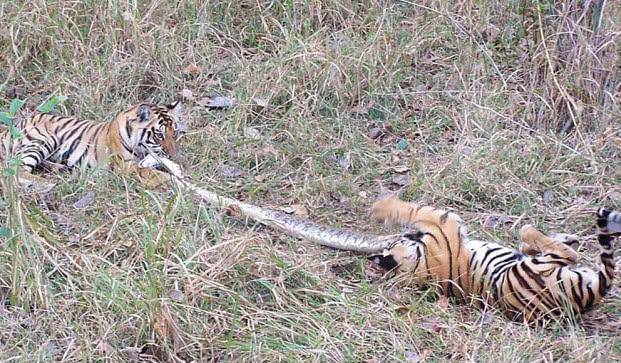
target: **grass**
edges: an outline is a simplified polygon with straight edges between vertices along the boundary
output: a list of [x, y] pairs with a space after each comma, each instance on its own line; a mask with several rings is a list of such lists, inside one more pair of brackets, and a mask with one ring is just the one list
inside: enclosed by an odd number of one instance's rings
[[[602, 11], [571, 0], [562, 9], [546, 1], [513, 1], [503, 5], [480, 2], [353, 2], [335, 0], [295, 2], [93, 2], [37, 1], [0, 4], [0, 104], [5, 110], [13, 97], [25, 98], [32, 108], [56, 93], [69, 96], [60, 112], [108, 121], [118, 109], [148, 98], [169, 102], [181, 89], [191, 89], [196, 99], [218, 93], [236, 98], [234, 109], [210, 112], [194, 103], [189, 134], [181, 141], [179, 160], [199, 185], [267, 207], [304, 206], [313, 220], [363, 231], [382, 230], [368, 223], [367, 209], [382, 189], [403, 189], [404, 197], [458, 210], [475, 236], [515, 245], [520, 225], [529, 222], [547, 230], [579, 234], [585, 263], [595, 261], [592, 211], [601, 204], [621, 209], [619, 26], [620, 7], [610, 0]], [[507, 321], [499, 315], [464, 306], [446, 306], [427, 290], [416, 289], [403, 279], [385, 277], [359, 255], [321, 248], [224, 215], [179, 190], [147, 191], [129, 179], [98, 170], [48, 175], [58, 186], [48, 195], [19, 194], [10, 188], [10, 178], [3, 177], [0, 225], [11, 227], [12, 235], [0, 244], [0, 361], [369, 361], [609, 361], [621, 359], [619, 280], [602, 305], [578, 324], [531, 328]], [[90, 192], [95, 200], [80, 210], [73, 205]], [[490, 223], [501, 216], [508, 222]]]

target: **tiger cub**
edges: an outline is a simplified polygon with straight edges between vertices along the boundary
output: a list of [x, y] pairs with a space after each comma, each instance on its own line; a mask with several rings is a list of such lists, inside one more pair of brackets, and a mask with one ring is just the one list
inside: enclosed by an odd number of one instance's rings
[[466, 228], [457, 214], [432, 207], [410, 203], [391, 197], [376, 202], [371, 211], [375, 220], [387, 223], [399, 223], [412, 226], [416, 229], [404, 235], [381, 253], [370, 258], [385, 269], [410, 273], [416, 282], [424, 284], [437, 284], [444, 295], [479, 305], [492, 304], [512, 319], [530, 322], [539, 321], [543, 318], [559, 317], [583, 313], [600, 302], [611, 286], [614, 275], [613, 238], [621, 233], [621, 213], [602, 208], [596, 212], [597, 237], [601, 248], [598, 270], [576, 267], [578, 255], [570, 245], [577, 241], [575, 237], [563, 234], [548, 236], [529, 225], [524, 226], [519, 233], [523, 243], [520, 251], [494, 243], [468, 239]]
[[177, 177], [184, 177], [181, 167], [169, 159], [176, 154], [175, 126], [179, 121], [183, 108], [182, 103], [177, 102], [168, 106], [160, 106], [149, 103], [137, 104], [117, 114], [111, 122], [100, 122], [47, 114], [38, 114], [16, 121], [15, 126], [21, 130], [22, 138], [12, 139], [8, 130], [0, 130], [0, 160], [15, 156], [20, 162], [20, 182], [25, 185], [44, 181], [31, 173], [37, 166], [47, 162], [52, 162], [72, 168], [86, 166], [91, 167], [98, 166], [120, 171], [128, 171], [137, 174], [139, 180], [147, 186], [158, 186], [170, 181], [170, 175], [155, 169], [162, 166]]

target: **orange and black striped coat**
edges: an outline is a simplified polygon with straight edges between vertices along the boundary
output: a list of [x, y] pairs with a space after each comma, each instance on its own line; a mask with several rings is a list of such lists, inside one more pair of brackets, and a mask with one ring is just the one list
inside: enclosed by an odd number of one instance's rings
[[511, 318], [531, 322], [546, 318], [573, 315], [582, 313], [599, 303], [610, 288], [614, 277], [613, 238], [621, 232], [621, 213], [602, 208], [596, 213], [598, 241], [600, 245], [599, 266], [596, 270], [576, 266], [577, 254], [570, 245], [576, 241], [575, 237], [564, 234], [548, 236], [529, 225], [523, 227], [521, 231], [522, 246], [520, 251], [490, 242], [470, 240], [463, 222], [457, 214], [432, 207], [405, 202], [395, 198], [388, 198], [376, 202], [372, 210], [373, 217], [378, 221], [415, 226], [414, 232], [403, 234], [401, 238], [381, 254], [370, 257], [384, 268], [411, 273], [417, 283], [437, 284], [444, 295], [481, 305], [489, 304], [498, 308]]
[[[160, 183], [162, 179], [170, 178], [153, 168], [165, 160], [167, 165], [177, 166], [168, 159], [176, 154], [175, 128], [182, 106], [180, 102], [168, 106], [160, 106], [148, 103], [137, 104], [118, 114], [109, 122], [100, 122], [47, 114], [38, 114], [17, 121], [15, 125], [23, 134], [19, 139], [12, 139], [8, 130], [0, 131], [0, 158], [5, 159], [9, 157], [17, 158], [20, 162], [22, 178], [26, 180], [37, 178], [30, 174], [37, 166], [46, 161], [57, 163], [71, 168], [84, 166], [95, 167], [128, 168], [136, 173], [148, 183]], [[158, 162], [151, 161], [152, 157], [158, 158]], [[174, 173], [181, 172], [178, 165]]]

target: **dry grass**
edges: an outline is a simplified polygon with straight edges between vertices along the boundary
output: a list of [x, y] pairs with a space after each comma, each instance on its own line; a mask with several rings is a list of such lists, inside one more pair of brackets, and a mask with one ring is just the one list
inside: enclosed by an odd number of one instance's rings
[[[197, 106], [192, 111], [191, 131], [182, 142], [180, 160], [200, 185], [265, 206], [304, 205], [314, 220], [364, 230], [380, 228], [368, 225], [366, 210], [382, 186], [395, 189], [394, 181], [404, 185], [406, 197], [459, 210], [476, 236], [515, 243], [518, 226], [528, 221], [547, 229], [582, 235], [585, 261], [593, 262], [592, 210], [601, 204], [621, 209], [621, 165], [619, 36], [621, 7], [609, 0], [600, 16], [596, 1], [569, 1], [561, 8], [542, 1], [510, 1], [509, 5], [438, 1], [380, 1], [228, 2], [80, 2], [38, 1], [0, 3], [0, 108], [17, 96], [35, 105], [55, 93], [70, 96], [61, 111], [85, 117], [109, 119], [114, 110], [146, 98], [169, 100], [184, 87], [199, 97], [217, 93], [234, 96], [238, 106], [228, 111], [208, 112]], [[21, 195], [9, 189], [9, 179], [3, 178], [0, 225], [12, 228], [13, 236], [0, 244], [0, 361], [193, 361], [378, 361], [463, 360], [490, 361], [621, 360], [619, 281], [607, 300], [579, 326], [557, 325], [533, 329], [475, 309], [444, 305], [428, 293], [383, 277], [358, 255], [324, 249], [221, 215], [180, 192], [145, 191], [133, 181], [101, 171], [50, 175], [59, 185], [48, 195]], [[72, 204], [91, 192], [95, 201], [78, 211]], [[493, 223], [501, 215], [508, 223]]]

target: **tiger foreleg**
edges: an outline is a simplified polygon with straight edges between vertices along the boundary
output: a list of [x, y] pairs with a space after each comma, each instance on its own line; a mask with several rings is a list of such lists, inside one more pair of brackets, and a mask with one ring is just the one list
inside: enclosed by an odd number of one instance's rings
[[141, 184], [148, 188], [156, 188], [168, 186], [171, 184], [172, 175], [149, 167], [143, 167], [139, 164], [133, 161], [127, 161], [120, 158], [113, 158], [111, 162], [111, 169], [116, 173], [122, 175], [131, 176], [138, 180], [140, 184]]
[[159, 170], [148, 168], [137, 167], [135, 171], [141, 184], [149, 188], [156, 188], [167, 187], [171, 185], [174, 177], [170, 174]]

